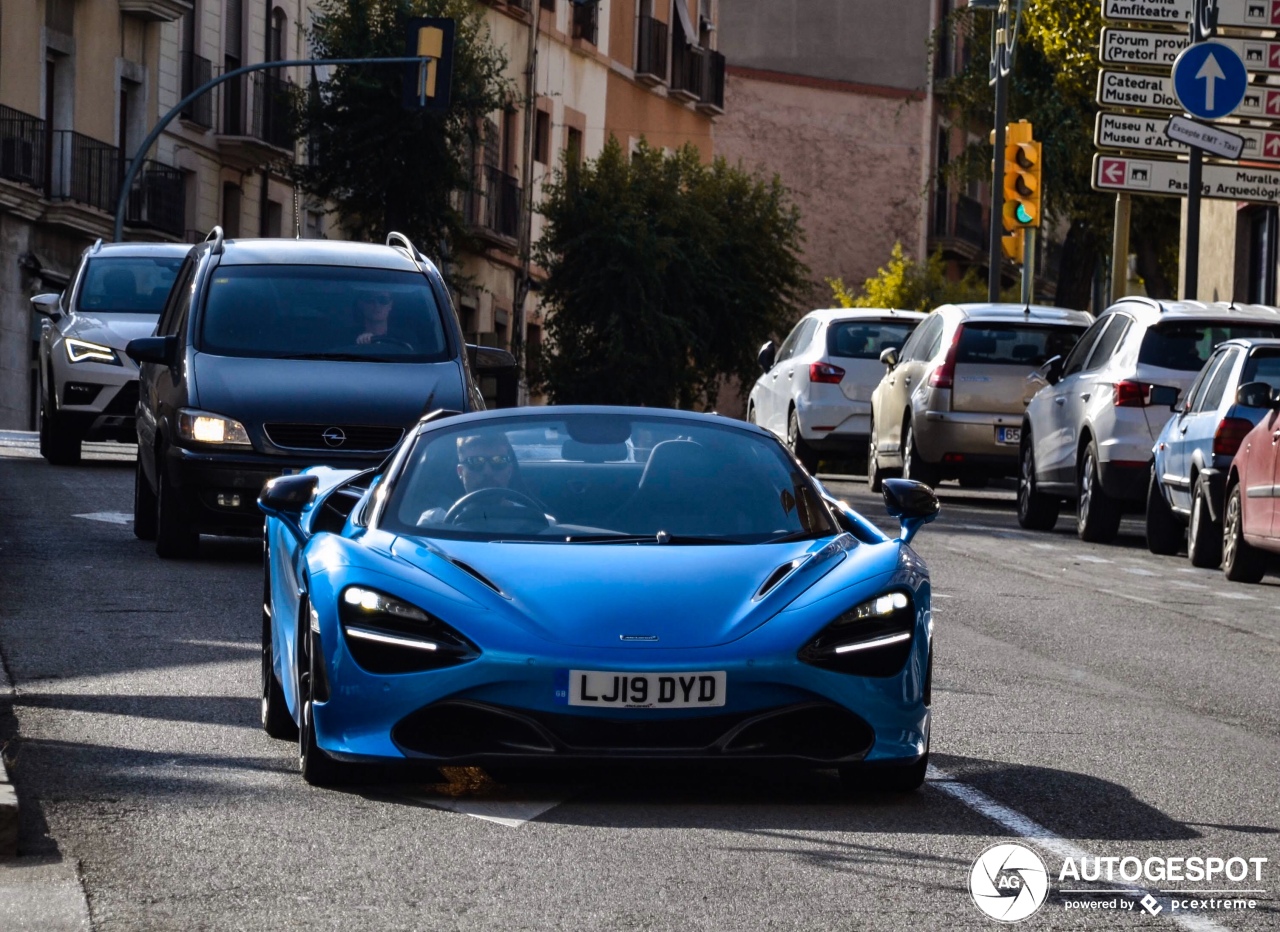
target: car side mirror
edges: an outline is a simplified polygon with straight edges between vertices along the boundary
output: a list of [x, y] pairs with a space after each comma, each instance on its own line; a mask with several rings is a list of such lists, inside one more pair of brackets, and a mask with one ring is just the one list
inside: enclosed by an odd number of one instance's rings
[[44, 293], [30, 297], [30, 302], [34, 310], [39, 314], [46, 317], [55, 322], [61, 319], [62, 315], [60, 304], [61, 294]]
[[1280, 402], [1277, 398], [1277, 394], [1269, 383], [1256, 381], [1241, 385], [1236, 392], [1236, 403], [1242, 406], [1255, 408], [1272, 409], [1280, 408]]
[[879, 356], [879, 360], [890, 370], [894, 369], [899, 363], [899, 350], [891, 346], [882, 350]]
[[1057, 384], [1061, 380], [1063, 371], [1064, 359], [1061, 355], [1056, 355], [1047, 360], [1039, 366], [1037, 370], [1047, 383], [1051, 385]]
[[137, 364], [148, 363], [163, 365], [171, 368], [176, 364], [177, 350], [177, 339], [176, 334], [162, 337], [150, 337], [140, 338], [129, 341], [125, 348], [126, 355]]
[[899, 518], [901, 531], [899, 540], [903, 543], [909, 543], [922, 526], [933, 521], [940, 511], [940, 504], [934, 491], [926, 484], [914, 480], [896, 479], [883, 479], [882, 490], [887, 512], [892, 517]]
[[301, 516], [304, 509], [313, 501], [319, 481], [318, 476], [305, 474], [281, 476], [269, 480], [258, 497], [258, 507], [264, 513], [281, 521], [295, 536], [300, 542], [305, 542], [306, 536], [301, 528]]
[[467, 344], [466, 349], [469, 360], [473, 368], [479, 370], [493, 370], [512, 369], [517, 367], [517, 362], [513, 354], [501, 348]]
[[760, 348], [757, 358], [759, 364], [762, 370], [766, 372], [772, 368], [776, 359], [776, 348], [773, 341], [768, 341]]
[[1171, 410], [1176, 409], [1181, 390], [1174, 386], [1152, 385], [1149, 394], [1149, 405], [1155, 407], [1167, 407]]

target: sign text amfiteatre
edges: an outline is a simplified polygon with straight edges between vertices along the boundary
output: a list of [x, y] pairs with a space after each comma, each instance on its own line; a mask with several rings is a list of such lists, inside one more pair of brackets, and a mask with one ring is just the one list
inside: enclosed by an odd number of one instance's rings
[[[1189, 166], [1187, 162], [1180, 162], [1098, 154], [1094, 157], [1093, 188], [1104, 191], [1126, 191], [1137, 194], [1178, 197], [1187, 195], [1189, 188]], [[1203, 166], [1202, 195], [1207, 198], [1252, 202], [1273, 203], [1280, 200], [1280, 171], [1227, 165], [1207, 164]]]
[[[1104, 112], [1098, 114], [1095, 126], [1095, 145], [1101, 149], [1159, 153], [1171, 156], [1188, 154], [1188, 147], [1167, 137], [1165, 133], [1167, 118]], [[1280, 129], [1272, 130], [1231, 125], [1225, 125], [1220, 128], [1244, 138], [1244, 148], [1240, 159], [1280, 163]]]
[[[1143, 30], [1103, 28], [1100, 48], [1100, 59], [1103, 64], [1155, 68], [1171, 68], [1179, 53], [1190, 44], [1189, 37], [1182, 34]], [[1280, 74], [1280, 41], [1231, 38], [1219, 38], [1214, 40], [1229, 47], [1239, 55], [1250, 73]]]
[[[1103, 0], [1103, 19], [1118, 22], [1183, 24], [1191, 20], [1196, 0]], [[1280, 4], [1273, 0], [1218, 0], [1218, 26], [1265, 29], [1280, 28]]]
[[[1099, 74], [1097, 101], [1102, 106], [1172, 113], [1183, 111], [1174, 94], [1171, 76], [1153, 75], [1101, 70]], [[1246, 91], [1245, 100], [1232, 116], [1254, 120], [1280, 120], [1280, 88], [1270, 88], [1252, 84]]]

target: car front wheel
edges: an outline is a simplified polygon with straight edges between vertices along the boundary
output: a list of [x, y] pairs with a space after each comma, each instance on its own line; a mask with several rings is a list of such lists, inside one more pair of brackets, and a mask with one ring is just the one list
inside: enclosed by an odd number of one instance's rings
[[78, 464], [81, 459], [82, 441], [80, 436], [72, 432], [65, 419], [54, 413], [47, 402], [41, 406], [39, 423], [40, 433], [40, 450], [43, 457], [52, 465], [69, 466]]
[[145, 541], [154, 541], [157, 534], [157, 504], [155, 495], [145, 475], [141, 460], [141, 450], [135, 471], [134, 505], [133, 526], [135, 537]]
[[1209, 501], [1210, 491], [1208, 482], [1199, 477], [1194, 488], [1187, 546], [1188, 556], [1193, 566], [1204, 568], [1219, 568], [1222, 561], [1223, 532], [1219, 523], [1212, 520]]
[[1117, 536], [1122, 515], [1119, 504], [1106, 493], [1102, 486], [1096, 447], [1090, 443], [1081, 462], [1078, 475], [1077, 524], [1078, 537], [1084, 542], [1109, 543]]
[[936, 486], [941, 478], [937, 466], [926, 462], [921, 455], [917, 446], [914, 425], [908, 422], [905, 428], [905, 434], [903, 442], [903, 478], [921, 482], [932, 487]]
[[262, 619], [261, 672], [261, 723], [264, 730], [270, 737], [283, 740], [297, 740], [298, 728], [288, 710], [283, 689], [275, 673], [272, 625], [270, 564], [269, 552], [264, 543], [264, 575]]
[[793, 407], [788, 414], [787, 439], [787, 445], [793, 454], [810, 473], [815, 473], [818, 463], [818, 455], [805, 441], [800, 431], [797, 413]]
[[1058, 520], [1061, 504], [1059, 498], [1039, 492], [1036, 485], [1034, 451], [1028, 431], [1024, 427], [1022, 444], [1020, 452], [1020, 463], [1017, 499], [1019, 525], [1026, 529], [1046, 531], [1052, 530]]
[[1228, 493], [1223, 526], [1223, 553], [1221, 566], [1226, 577], [1231, 581], [1253, 583], [1261, 582], [1266, 570], [1265, 554], [1248, 543], [1243, 536], [1242, 494], [1239, 485], [1234, 485]]
[[164, 559], [188, 559], [197, 555], [199, 544], [199, 533], [188, 526], [182, 513], [180, 495], [174, 487], [164, 467], [163, 459], [157, 456], [158, 487], [157, 491], [156, 544], [157, 555]]
[[300, 711], [298, 731], [299, 745], [299, 769], [305, 781], [311, 785], [323, 787], [341, 785], [352, 781], [353, 766], [330, 758], [318, 745], [313, 714], [313, 687], [316, 680], [317, 665], [324, 660], [313, 656], [309, 626], [310, 608], [309, 603], [305, 597], [301, 603], [297, 642], [297, 682], [296, 695]]
[[1149, 480], [1146, 510], [1146, 538], [1150, 553], [1161, 555], [1174, 555], [1181, 549], [1185, 535], [1185, 530], [1162, 493], [1154, 467]]

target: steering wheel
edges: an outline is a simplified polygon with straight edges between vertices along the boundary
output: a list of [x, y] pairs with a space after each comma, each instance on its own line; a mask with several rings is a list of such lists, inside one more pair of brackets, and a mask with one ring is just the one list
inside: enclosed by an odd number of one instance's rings
[[475, 520], [480, 510], [486, 506], [498, 509], [500, 513], [495, 516], [499, 521], [506, 519], [528, 527], [532, 531], [541, 531], [551, 526], [540, 505], [528, 495], [509, 488], [485, 488], [466, 494], [456, 501], [445, 514], [443, 522], [448, 525], [464, 524]]
[[384, 335], [373, 336], [370, 341], [369, 345], [379, 344], [390, 345], [401, 347], [411, 352], [416, 352], [416, 347], [407, 341]]

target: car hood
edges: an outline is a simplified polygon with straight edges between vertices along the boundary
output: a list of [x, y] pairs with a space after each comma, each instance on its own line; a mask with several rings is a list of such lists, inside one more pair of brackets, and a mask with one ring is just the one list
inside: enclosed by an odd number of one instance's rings
[[273, 421], [407, 427], [428, 411], [436, 409], [465, 410], [461, 372], [456, 360], [436, 363], [392, 363], [226, 357], [197, 353], [192, 356], [190, 404], [199, 408], [233, 417], [248, 425]]
[[157, 317], [142, 314], [116, 315], [98, 314], [94, 315], [76, 314], [63, 332], [63, 337], [72, 337], [122, 350], [130, 340], [151, 336], [154, 332], [157, 324]]
[[[846, 536], [833, 544], [829, 539], [776, 545], [730, 545], [582, 544], [434, 541], [399, 538], [392, 547], [396, 556], [438, 578], [449, 569], [440, 565], [443, 559], [470, 569], [470, 581], [454, 571], [450, 582], [472, 589], [483, 585], [474, 578], [481, 575], [509, 599], [516, 622], [542, 638], [573, 647], [627, 648], [623, 636], [644, 638], [644, 647], [689, 648], [719, 645], [741, 638], [773, 616], [843, 562], [853, 541]], [[755, 596], [779, 567], [803, 557], [803, 565], [757, 600]]]

